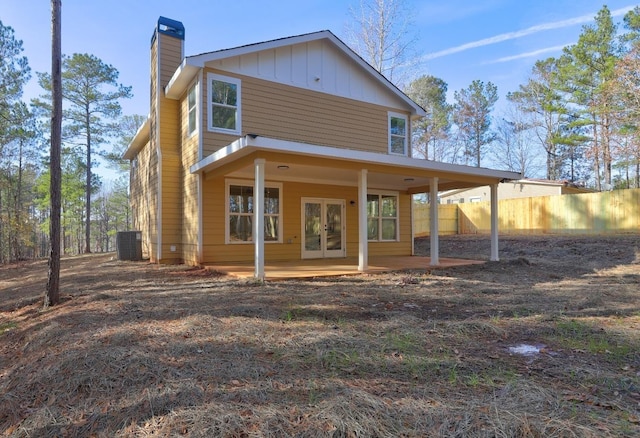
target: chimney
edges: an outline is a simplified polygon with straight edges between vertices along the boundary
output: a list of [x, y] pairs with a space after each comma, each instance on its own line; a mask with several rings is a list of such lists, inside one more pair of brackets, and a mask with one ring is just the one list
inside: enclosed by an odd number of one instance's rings
[[152, 60], [152, 79], [154, 67], [158, 69], [159, 86], [164, 89], [171, 77], [181, 63], [184, 56], [184, 46], [185, 30], [184, 26], [181, 22], [160, 16], [151, 41], [152, 55], [156, 54]]
[[181, 170], [179, 126], [179, 101], [165, 98], [164, 90], [173, 75], [183, 61], [185, 29], [183, 23], [160, 16], [151, 40], [150, 101], [150, 135], [149, 139], [151, 154], [150, 163], [156, 168], [154, 180], [149, 183], [158, 188], [151, 191], [153, 198], [150, 202], [155, 203], [155, 215], [149, 220], [156, 233], [151, 232], [151, 260], [160, 263], [176, 263], [182, 260], [181, 220], [175, 221], [174, 211], [181, 211], [181, 183], [176, 185], [174, 180], [162, 175], [180, 175]]

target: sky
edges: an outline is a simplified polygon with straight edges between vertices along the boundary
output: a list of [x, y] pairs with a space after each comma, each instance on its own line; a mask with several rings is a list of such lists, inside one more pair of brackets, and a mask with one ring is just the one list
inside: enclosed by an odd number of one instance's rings
[[[185, 25], [185, 54], [189, 55], [322, 30], [329, 30], [348, 44], [347, 27], [353, 21], [350, 9], [358, 6], [360, 0], [238, 0], [230, 2], [206, 0], [62, 0], [62, 50], [64, 54], [90, 53], [119, 70], [119, 83], [133, 87], [134, 98], [122, 101], [123, 113], [148, 115], [149, 109], [149, 52], [151, 36], [160, 15], [180, 21]], [[583, 26], [593, 24], [593, 17], [606, 4], [612, 12], [615, 22], [620, 22], [627, 11], [640, 4], [629, 0], [438, 0], [403, 0], [411, 9], [412, 24], [410, 30], [415, 39], [412, 75], [416, 77], [426, 74], [441, 78], [448, 84], [449, 102], [453, 103], [453, 92], [467, 87], [476, 79], [496, 84], [500, 97], [495, 112], [500, 111], [508, 92], [517, 90], [519, 85], [525, 83], [535, 61], [561, 54], [562, 47], [576, 43]], [[50, 0], [0, 0], [0, 19], [4, 25], [14, 28], [16, 38], [23, 40], [23, 48], [33, 72], [51, 71]], [[28, 100], [42, 93], [33, 78], [26, 88], [24, 98]]]

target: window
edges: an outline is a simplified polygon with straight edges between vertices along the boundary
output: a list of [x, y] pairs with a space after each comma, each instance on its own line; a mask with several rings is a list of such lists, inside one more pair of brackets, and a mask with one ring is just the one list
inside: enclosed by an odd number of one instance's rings
[[189, 89], [187, 98], [188, 112], [188, 128], [187, 135], [191, 135], [196, 131], [197, 127], [197, 88], [195, 84]]
[[[227, 243], [249, 243], [253, 242], [254, 189], [252, 181], [227, 181], [227, 226], [226, 239]], [[281, 242], [281, 204], [280, 200], [282, 189], [281, 184], [266, 184], [264, 198], [264, 234], [265, 242]]]
[[209, 130], [219, 132], [234, 134], [241, 134], [241, 83], [239, 79], [221, 76], [209, 73], [208, 77], [209, 124]]
[[404, 155], [406, 157], [408, 149], [407, 145], [408, 141], [408, 120], [405, 115], [394, 113], [389, 113], [389, 154]]
[[398, 241], [398, 196], [394, 194], [367, 194], [367, 216], [368, 240], [373, 241]]

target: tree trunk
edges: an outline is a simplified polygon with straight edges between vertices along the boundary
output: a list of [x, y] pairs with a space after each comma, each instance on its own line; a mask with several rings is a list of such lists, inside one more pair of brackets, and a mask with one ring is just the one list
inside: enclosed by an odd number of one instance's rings
[[24, 139], [20, 139], [19, 144], [18, 171], [18, 177], [17, 184], [14, 207], [14, 216], [16, 223], [16, 228], [14, 236], [14, 245], [15, 257], [18, 261], [23, 257], [22, 250], [20, 243], [20, 236], [25, 230], [21, 229], [22, 220], [21, 216], [22, 210], [22, 192], [23, 162], [23, 145]]
[[[3, 247], [4, 249], [4, 220], [0, 220], [0, 264], [4, 264], [5, 262], [5, 253]], [[0, 217], [1, 219], [2, 205], [2, 198], [3, 200], [1, 184], [0, 187]]]
[[592, 151], [593, 157], [593, 163], [595, 176], [596, 190], [601, 192], [602, 188], [602, 183], [601, 176], [599, 172], [600, 168], [600, 148], [598, 139], [597, 120], [595, 114], [592, 117], [593, 126], [592, 124], [593, 143], [593, 147]]
[[92, 178], [91, 163], [91, 144], [90, 117], [89, 108], [87, 108], [85, 121], [86, 125], [87, 139], [86, 164], [86, 191], [85, 196], [86, 196], [85, 225], [85, 253], [91, 253], [90, 240], [91, 216], [91, 182]]
[[640, 189], [640, 154], [639, 154], [637, 155], [636, 156], [636, 189]]
[[610, 144], [611, 135], [610, 128], [609, 118], [606, 113], [602, 118], [602, 124], [601, 131], [602, 139], [601, 144], [603, 160], [604, 182], [610, 190], [612, 187], [612, 160]]
[[61, 67], [62, 62], [61, 49], [61, 0], [51, 0], [52, 16], [51, 20], [52, 36], [52, 98], [53, 108], [51, 126], [50, 172], [51, 176], [50, 187], [51, 206], [50, 223], [50, 251], [47, 289], [44, 302], [45, 307], [56, 305], [59, 301], [60, 253], [60, 225], [61, 203], [61, 162], [62, 98]]

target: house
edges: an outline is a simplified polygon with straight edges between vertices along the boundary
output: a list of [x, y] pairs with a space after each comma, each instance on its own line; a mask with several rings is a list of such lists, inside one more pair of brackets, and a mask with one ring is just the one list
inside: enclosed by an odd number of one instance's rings
[[[413, 250], [412, 194], [485, 185], [496, 187], [500, 180], [521, 178], [517, 173], [447, 164], [411, 158], [410, 122], [426, 112], [327, 30], [190, 56], [184, 56], [185, 28], [181, 22], [160, 17], [151, 39], [150, 114], [123, 156], [131, 161], [131, 201], [135, 227], [142, 232], [143, 249], [152, 262], [197, 264], [227, 262], [253, 262], [257, 278], [264, 278], [264, 260], [298, 260], [308, 258], [357, 257], [358, 269], [365, 272], [369, 255], [411, 255]], [[497, 228], [492, 240], [492, 258], [497, 259]], [[432, 263], [438, 264], [437, 239], [431, 249]]]
[[[528, 179], [517, 180], [501, 182], [498, 186], [498, 198], [502, 200], [506, 199], [523, 198], [554, 195], [588, 193], [593, 191], [564, 180]], [[441, 192], [439, 198], [441, 204], [451, 204], [475, 202], [490, 201], [490, 186], [481, 186], [483, 187], [466, 188]]]

